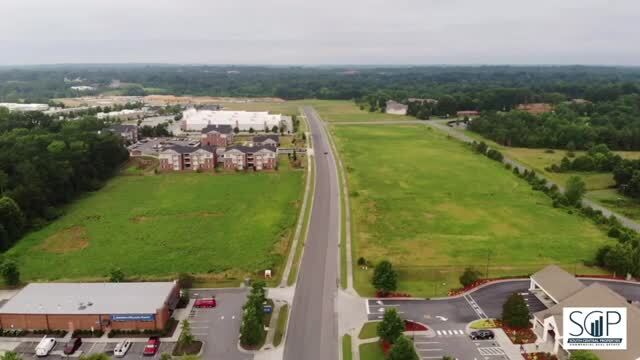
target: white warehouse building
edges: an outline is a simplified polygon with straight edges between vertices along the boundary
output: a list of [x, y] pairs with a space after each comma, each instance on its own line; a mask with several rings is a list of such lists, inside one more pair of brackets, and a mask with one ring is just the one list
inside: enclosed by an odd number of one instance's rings
[[209, 125], [229, 125], [234, 128], [236, 127], [241, 131], [248, 131], [252, 129], [259, 132], [264, 131], [267, 127], [270, 131], [275, 125], [279, 128], [284, 125], [285, 131], [289, 132], [293, 129], [291, 117], [280, 114], [270, 114], [266, 112], [233, 111], [227, 110], [197, 110], [192, 108], [184, 111], [181, 126], [182, 130], [187, 131], [200, 131]]
[[12, 111], [45, 111], [49, 109], [49, 105], [47, 104], [39, 104], [9, 103], [0, 103], [0, 107], [4, 107]]

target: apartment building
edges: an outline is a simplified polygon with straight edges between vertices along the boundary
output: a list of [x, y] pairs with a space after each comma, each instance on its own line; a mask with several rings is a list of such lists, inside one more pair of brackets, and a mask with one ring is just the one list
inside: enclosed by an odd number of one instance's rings
[[201, 142], [203, 145], [221, 147], [227, 147], [233, 143], [234, 134], [233, 129], [231, 125], [209, 125], [201, 130]]
[[248, 169], [261, 170], [271, 170], [277, 168], [277, 153], [275, 147], [267, 145], [260, 145], [258, 146], [231, 146], [226, 149], [223, 156], [223, 165], [225, 169], [234, 170], [244, 170]]
[[159, 169], [162, 171], [199, 171], [214, 170], [217, 162], [216, 149], [210, 146], [193, 146], [171, 145], [160, 152], [158, 156], [160, 162]]

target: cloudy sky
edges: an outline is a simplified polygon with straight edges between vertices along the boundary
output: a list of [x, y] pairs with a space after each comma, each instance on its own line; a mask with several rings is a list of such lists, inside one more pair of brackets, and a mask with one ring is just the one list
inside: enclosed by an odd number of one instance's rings
[[630, 0], [324, 0], [317, 1], [297, 0], [0, 0], [0, 64], [85, 63], [125, 63], [129, 62], [234, 64], [601, 64], [640, 65], [640, 21], [640, 1]]

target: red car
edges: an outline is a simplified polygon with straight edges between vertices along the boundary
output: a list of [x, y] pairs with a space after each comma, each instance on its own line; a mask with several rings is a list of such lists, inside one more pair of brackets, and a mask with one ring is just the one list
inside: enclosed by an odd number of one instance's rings
[[159, 337], [150, 337], [144, 349], [143, 354], [145, 356], [154, 356], [158, 351], [160, 345], [160, 341]]
[[197, 299], [194, 304], [194, 307], [199, 308], [215, 308], [217, 304], [216, 299], [213, 297], [209, 298], [205, 298]]

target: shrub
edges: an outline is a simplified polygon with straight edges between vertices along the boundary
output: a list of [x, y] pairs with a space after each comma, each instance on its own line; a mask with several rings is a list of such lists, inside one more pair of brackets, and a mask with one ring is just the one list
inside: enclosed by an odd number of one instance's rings
[[399, 316], [395, 308], [388, 308], [385, 312], [383, 319], [377, 326], [377, 334], [382, 340], [392, 344], [401, 336], [405, 328], [404, 322]]
[[474, 269], [470, 267], [467, 267], [462, 274], [459, 279], [460, 283], [465, 287], [466, 287], [472, 284], [478, 280], [481, 276], [482, 275], [479, 271]]
[[392, 264], [388, 261], [384, 260], [379, 263], [375, 268], [374, 273], [372, 280], [375, 289], [379, 291], [384, 294], [397, 290], [397, 272], [393, 268]]
[[514, 293], [506, 301], [503, 306], [502, 319], [504, 323], [508, 326], [516, 328], [527, 328], [529, 325], [529, 310], [526, 302], [522, 296], [518, 293]]

